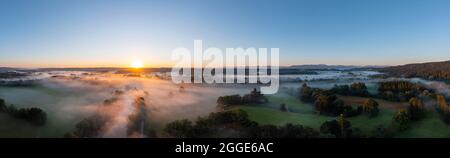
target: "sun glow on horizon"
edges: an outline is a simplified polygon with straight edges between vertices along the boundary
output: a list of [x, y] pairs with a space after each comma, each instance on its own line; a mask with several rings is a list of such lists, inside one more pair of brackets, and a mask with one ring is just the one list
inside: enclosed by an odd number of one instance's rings
[[144, 63], [142, 61], [138, 60], [133, 60], [130, 66], [130, 67], [138, 69], [139, 68], [143, 68], [144, 67]]

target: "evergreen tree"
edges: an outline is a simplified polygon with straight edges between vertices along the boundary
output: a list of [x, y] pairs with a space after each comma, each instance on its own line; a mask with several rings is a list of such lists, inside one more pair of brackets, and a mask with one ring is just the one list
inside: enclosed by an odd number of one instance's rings
[[396, 112], [393, 118], [393, 126], [399, 130], [402, 131], [406, 130], [409, 126], [410, 121], [410, 117], [407, 111], [408, 110], [403, 109]]
[[376, 103], [376, 101], [372, 99], [369, 99], [365, 101], [363, 105], [363, 112], [367, 114], [371, 117], [374, 117], [378, 115], [379, 111], [378, 107], [379, 105], [377, 101]]

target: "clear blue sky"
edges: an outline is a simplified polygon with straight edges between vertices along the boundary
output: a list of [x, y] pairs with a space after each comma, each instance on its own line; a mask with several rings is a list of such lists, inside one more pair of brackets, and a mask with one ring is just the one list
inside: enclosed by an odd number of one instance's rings
[[173, 48], [184, 47], [192, 48], [194, 39], [202, 39], [206, 48], [212, 46], [221, 48], [232, 47], [280, 47], [281, 65], [304, 64], [382, 65], [392, 65], [419, 62], [450, 60], [450, 0], [444, 0], [276, 0], [204, 0], [200, 1], [188, 0], [135, 1], [93, 0], [0, 0], [0, 66], [26, 67], [123, 66], [136, 59], [144, 60], [147, 66], [171, 66], [170, 56]]

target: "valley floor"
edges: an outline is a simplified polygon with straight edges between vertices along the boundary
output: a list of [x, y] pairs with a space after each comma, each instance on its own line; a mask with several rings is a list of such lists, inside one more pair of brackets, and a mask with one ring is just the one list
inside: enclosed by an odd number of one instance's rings
[[[311, 127], [318, 130], [323, 122], [334, 119], [336, 118], [332, 117], [315, 114], [313, 105], [299, 101], [296, 97], [285, 94], [269, 95], [268, 97], [270, 102], [263, 105], [244, 105], [236, 107], [237, 108], [245, 110], [248, 114], [251, 120], [255, 121], [261, 124], [282, 125], [289, 123], [302, 125]], [[450, 138], [450, 125], [445, 124], [434, 109], [428, 109], [425, 118], [419, 121], [413, 122], [408, 130], [396, 133], [394, 137], [403, 138]], [[380, 112], [378, 116], [371, 118], [364, 115], [348, 118], [353, 128], [358, 128], [364, 133], [371, 133], [376, 127], [381, 126], [387, 127], [391, 126], [392, 119], [396, 110], [402, 108], [406, 107], [407, 103], [399, 103], [376, 99], [380, 104]], [[348, 104], [353, 105], [360, 105], [366, 98], [358, 97], [338, 96]], [[290, 111], [286, 112], [279, 110], [282, 103], [286, 104]]]

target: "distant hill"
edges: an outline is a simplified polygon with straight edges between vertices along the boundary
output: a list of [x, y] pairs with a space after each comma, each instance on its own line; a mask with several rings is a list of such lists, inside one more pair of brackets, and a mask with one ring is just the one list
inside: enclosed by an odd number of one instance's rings
[[381, 68], [385, 66], [364, 66], [346, 65], [333, 65], [319, 64], [315, 64], [313, 65], [293, 65], [289, 67], [292, 68], [300, 69], [311, 70], [347, 70], [354, 69], [371, 68]]
[[414, 77], [419, 77], [427, 79], [440, 80], [450, 80], [450, 61], [444, 61], [442, 62], [435, 62], [423, 63], [409, 64], [400, 66], [396, 66], [388, 67], [380, 69], [380, 71], [387, 73], [394, 76], [409, 77], [407, 78]]
[[4, 67], [0, 67], [0, 72], [5, 72], [14, 71], [18, 70], [16, 68]]

